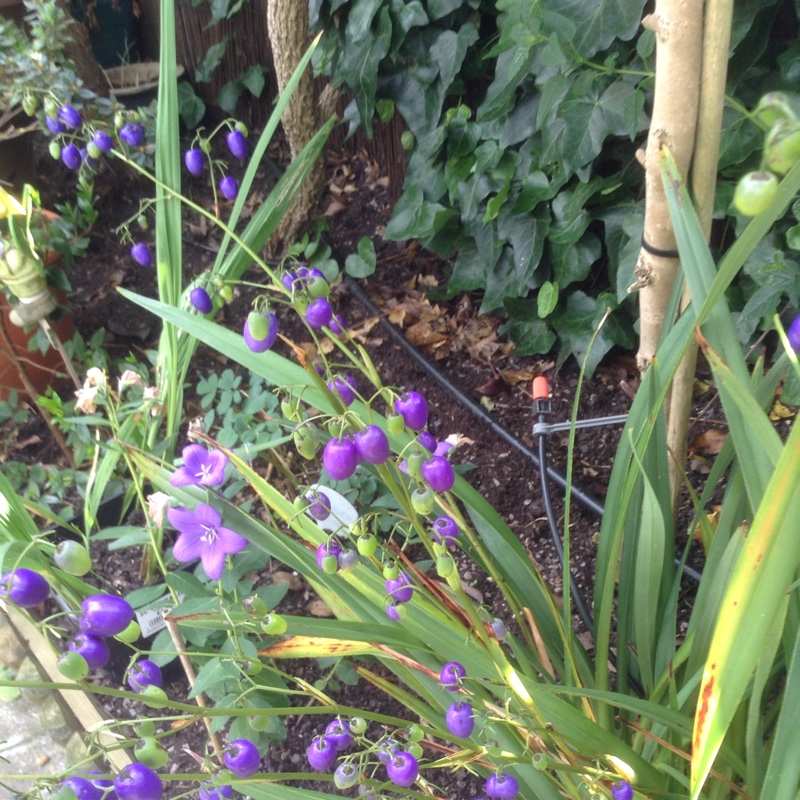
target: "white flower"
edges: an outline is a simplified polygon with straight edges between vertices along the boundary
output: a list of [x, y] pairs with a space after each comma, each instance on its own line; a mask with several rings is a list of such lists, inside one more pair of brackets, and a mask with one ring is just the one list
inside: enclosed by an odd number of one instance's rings
[[76, 408], [84, 413], [90, 414], [96, 412], [96, 404], [95, 402], [98, 391], [98, 387], [88, 385], [88, 381], [83, 388], [75, 392], [77, 399]]
[[96, 367], [93, 367], [87, 370], [86, 379], [84, 384], [84, 388], [91, 387], [106, 387], [106, 375], [102, 370]]
[[163, 527], [164, 520], [167, 510], [170, 506], [170, 496], [162, 492], [156, 492], [147, 496], [148, 510], [148, 515], [159, 527]]
[[142, 378], [135, 370], [127, 369], [121, 375], [118, 382], [118, 391], [121, 393], [123, 389], [129, 386], [142, 386]]

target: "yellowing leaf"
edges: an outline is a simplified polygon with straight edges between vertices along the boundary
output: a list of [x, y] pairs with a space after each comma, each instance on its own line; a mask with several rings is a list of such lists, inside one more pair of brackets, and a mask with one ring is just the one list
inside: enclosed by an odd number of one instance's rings
[[792, 418], [796, 415], [796, 411], [791, 409], [779, 401], [776, 400], [769, 414], [769, 420], [776, 421], [783, 419], [788, 419]]
[[379, 654], [379, 649], [369, 643], [316, 637], [294, 636], [278, 642], [258, 652], [260, 656], [279, 658], [301, 658]]

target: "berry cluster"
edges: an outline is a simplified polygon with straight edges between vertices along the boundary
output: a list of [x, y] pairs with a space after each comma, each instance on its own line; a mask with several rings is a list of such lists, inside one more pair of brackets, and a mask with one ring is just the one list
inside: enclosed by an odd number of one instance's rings
[[364, 747], [359, 753], [347, 756], [336, 767], [333, 774], [334, 783], [338, 789], [346, 789], [359, 784], [359, 794], [363, 795], [369, 792], [364, 780], [374, 778], [380, 765], [385, 769], [386, 778], [396, 786], [406, 788], [412, 786], [418, 778], [420, 770], [418, 758], [422, 755], [422, 748], [419, 744], [423, 734], [418, 726], [411, 726], [405, 733], [406, 742], [402, 745], [394, 738], [384, 738], [376, 742], [371, 742], [363, 736], [366, 730], [366, 720], [357, 717], [347, 721], [337, 718], [329, 723], [324, 733], [313, 738], [307, 749], [307, 759], [310, 766], [320, 772], [328, 772], [335, 764], [340, 753], [349, 749], [356, 740]]

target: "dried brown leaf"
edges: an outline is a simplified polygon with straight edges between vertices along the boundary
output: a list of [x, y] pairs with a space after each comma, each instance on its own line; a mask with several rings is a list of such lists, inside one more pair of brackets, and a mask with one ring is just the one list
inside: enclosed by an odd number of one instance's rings
[[726, 433], [715, 428], [711, 428], [706, 431], [694, 437], [691, 441], [689, 447], [690, 454], [714, 455], [718, 454], [724, 444], [727, 437]]

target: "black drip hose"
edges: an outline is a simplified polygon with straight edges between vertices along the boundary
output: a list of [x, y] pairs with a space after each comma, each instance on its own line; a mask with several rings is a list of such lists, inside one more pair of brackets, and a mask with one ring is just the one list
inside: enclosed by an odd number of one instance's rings
[[[372, 313], [378, 317], [394, 341], [398, 345], [443, 388], [457, 400], [459, 404], [477, 417], [493, 431], [498, 437], [518, 450], [531, 460], [537, 470], [542, 471], [542, 466], [538, 455], [493, 418], [480, 406], [455, 386], [438, 370], [390, 323], [386, 321], [382, 313], [357, 283], [347, 275], [344, 280], [352, 294]], [[572, 497], [584, 507], [599, 517], [603, 515], [603, 505], [594, 497], [572, 484], [571, 489]], [[566, 477], [552, 467], [546, 465], [544, 470], [551, 481], [563, 489], [567, 488]]]

